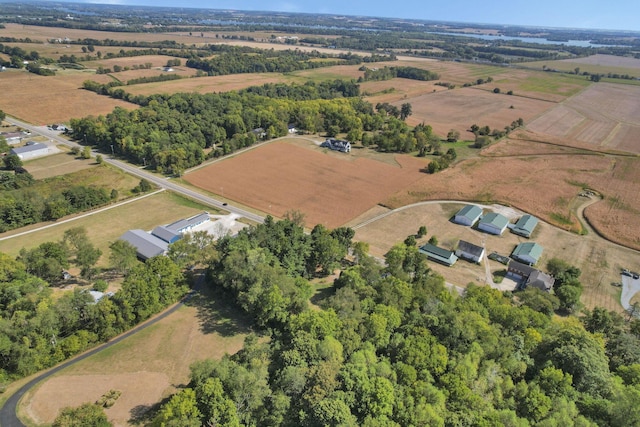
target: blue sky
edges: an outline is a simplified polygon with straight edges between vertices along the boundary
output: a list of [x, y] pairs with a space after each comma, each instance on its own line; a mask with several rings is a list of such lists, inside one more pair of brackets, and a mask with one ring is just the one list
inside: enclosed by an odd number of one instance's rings
[[294, 0], [149, 0], [88, 0], [93, 3], [128, 4], [246, 10], [264, 10], [311, 13], [322, 13], [407, 18], [464, 22], [598, 29], [614, 29], [640, 31], [640, 0], [489, 0], [442, 0], [438, 1], [420, 0]]

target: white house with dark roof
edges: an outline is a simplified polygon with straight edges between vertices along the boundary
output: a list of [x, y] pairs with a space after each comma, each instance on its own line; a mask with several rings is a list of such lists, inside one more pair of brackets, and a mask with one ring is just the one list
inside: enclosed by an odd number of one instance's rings
[[478, 220], [481, 216], [483, 212], [481, 208], [475, 205], [466, 205], [458, 211], [453, 218], [453, 222], [462, 225], [469, 226], [473, 226]]
[[320, 145], [320, 146], [324, 148], [328, 148], [332, 150], [347, 153], [351, 152], [351, 146], [350, 142], [331, 138], [329, 138]]
[[504, 216], [497, 213], [492, 212], [483, 216], [480, 220], [478, 225], [478, 229], [491, 234], [497, 235], [501, 235], [507, 227], [509, 223], [508, 219]]
[[48, 155], [50, 150], [48, 146], [45, 144], [34, 142], [29, 142], [25, 146], [14, 148], [10, 150], [10, 154], [14, 154], [18, 156], [21, 160], [28, 160], [34, 158]]
[[476, 263], [480, 263], [485, 253], [485, 248], [473, 244], [464, 240], [460, 240], [456, 249], [455, 254], [458, 258], [462, 258]]

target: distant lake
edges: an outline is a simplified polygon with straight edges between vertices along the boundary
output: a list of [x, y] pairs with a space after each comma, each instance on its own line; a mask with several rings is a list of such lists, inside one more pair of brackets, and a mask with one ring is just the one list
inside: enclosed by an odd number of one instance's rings
[[430, 32], [430, 33], [443, 35], [471, 37], [489, 41], [506, 40], [515, 40], [527, 43], [533, 43], [555, 45], [561, 45], [581, 47], [607, 47], [622, 46], [620, 45], [598, 44], [592, 43], [587, 40], [572, 40], [564, 41], [550, 40], [545, 38], [510, 36], [500, 36], [481, 34], [475, 34], [447, 32]]

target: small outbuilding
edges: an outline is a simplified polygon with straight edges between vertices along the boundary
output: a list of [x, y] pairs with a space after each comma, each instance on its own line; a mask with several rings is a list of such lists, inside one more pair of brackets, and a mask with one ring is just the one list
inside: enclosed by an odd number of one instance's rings
[[441, 248], [431, 244], [425, 244], [419, 248], [419, 252], [427, 256], [428, 259], [441, 263], [448, 266], [452, 266], [458, 259], [454, 252]]
[[28, 142], [25, 146], [14, 148], [10, 150], [10, 154], [14, 154], [18, 156], [21, 160], [27, 160], [38, 157], [44, 156], [49, 154], [49, 147], [45, 144], [34, 142]]
[[509, 223], [508, 219], [504, 216], [497, 213], [492, 212], [483, 216], [480, 220], [478, 225], [478, 229], [491, 234], [497, 235], [501, 235], [507, 227]]
[[461, 225], [469, 226], [473, 226], [478, 220], [481, 216], [483, 212], [481, 208], [475, 205], [466, 205], [456, 213], [453, 219], [454, 222]]
[[473, 244], [464, 240], [460, 240], [456, 249], [455, 254], [457, 257], [462, 258], [475, 263], [480, 263], [485, 253], [485, 248]]
[[529, 238], [539, 222], [537, 218], [531, 215], [526, 214], [522, 216], [511, 229], [511, 232], [524, 237]]
[[543, 247], [538, 244], [534, 242], [524, 242], [517, 245], [511, 255], [516, 260], [529, 265], [535, 265], [541, 257], [543, 252]]

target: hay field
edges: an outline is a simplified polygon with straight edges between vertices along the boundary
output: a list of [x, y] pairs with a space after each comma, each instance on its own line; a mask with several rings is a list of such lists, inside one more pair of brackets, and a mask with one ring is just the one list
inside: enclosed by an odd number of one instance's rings
[[[252, 73], [250, 74], [236, 74], [221, 76], [202, 77], [167, 81], [138, 84], [123, 88], [128, 92], [134, 95], [149, 95], [161, 93], [170, 94], [182, 92], [196, 92], [201, 93], [222, 92], [226, 92], [243, 89], [252, 86], [259, 86], [268, 83], [289, 83], [293, 80], [289, 77], [274, 73]], [[118, 73], [117, 76], [123, 73]]]
[[85, 169], [94, 168], [98, 166], [94, 159], [82, 159], [73, 155], [66, 149], [68, 147], [61, 147], [65, 152], [30, 160], [25, 162], [24, 166], [35, 179], [42, 179], [75, 172]]
[[640, 91], [640, 87], [603, 83], [599, 83], [590, 86], [582, 92], [545, 113], [527, 125], [527, 129], [532, 132], [572, 140], [597, 146], [632, 152], [640, 153]]
[[352, 155], [319, 150], [314, 145], [308, 148], [289, 143], [285, 140], [271, 143], [187, 174], [182, 178], [194, 185], [243, 204], [281, 218], [287, 210], [298, 209], [306, 215], [306, 225], [322, 224], [331, 228], [340, 226], [379, 203], [390, 195], [419, 180], [423, 174], [418, 170], [426, 164], [425, 160], [402, 155], [394, 156], [400, 167], [369, 159], [356, 157]]
[[113, 388], [123, 393], [113, 406], [105, 411], [110, 421], [119, 426], [130, 425], [164, 399], [189, 381], [189, 366], [196, 361], [206, 359], [219, 359], [225, 354], [233, 354], [242, 348], [245, 337], [250, 330], [250, 321], [221, 303], [212, 302], [212, 297], [196, 296], [184, 307], [154, 325], [117, 345], [71, 367], [42, 383], [25, 395], [21, 403], [20, 412], [38, 425], [51, 423], [63, 407], [78, 406], [86, 402], [93, 402]]
[[566, 72], [574, 72], [576, 67], [580, 69], [580, 73], [587, 72], [594, 74], [602, 74], [615, 73], [623, 75], [628, 74], [636, 77], [640, 77], [640, 59], [610, 55], [601, 54], [597, 54], [586, 57], [566, 59], [553, 61], [538, 61], [523, 63], [523, 65], [542, 69], [542, 66]]
[[104, 115], [109, 113], [117, 106], [129, 109], [137, 108], [135, 104], [98, 95], [92, 92], [82, 89], [82, 83], [86, 80], [93, 80], [104, 84], [112, 80], [108, 75], [97, 75], [92, 71], [80, 71], [72, 70], [60, 72], [55, 76], [39, 76], [24, 70], [10, 70], [3, 73], [0, 79], [0, 109], [13, 116], [36, 125], [67, 122], [72, 118], [78, 118], [90, 115]]
[[502, 94], [497, 94], [474, 87], [470, 87], [425, 94], [401, 100], [398, 104], [409, 102], [412, 106], [413, 114], [406, 121], [411, 125], [416, 125], [423, 122], [431, 125], [435, 133], [439, 135], [446, 135], [451, 128], [460, 131], [462, 139], [472, 139], [473, 135], [467, 130], [474, 124], [501, 129], [521, 117], [526, 123], [548, 109], [552, 108], [555, 104], [545, 101]]

